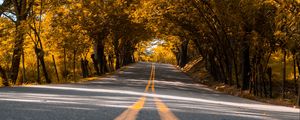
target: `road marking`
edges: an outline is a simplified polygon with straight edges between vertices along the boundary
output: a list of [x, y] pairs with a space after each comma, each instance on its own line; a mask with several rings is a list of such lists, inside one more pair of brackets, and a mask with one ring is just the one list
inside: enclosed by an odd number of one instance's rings
[[[156, 107], [159, 113], [161, 120], [178, 120], [178, 119], [169, 109], [159, 98], [155, 97], [154, 98], [154, 102], [155, 100]], [[155, 65], [154, 68], [152, 75], [152, 92], [155, 93], [156, 93], [155, 90], [155, 81], [154, 83], [155, 77]]]
[[[146, 102], [146, 98], [147, 97], [144, 96], [140, 97], [138, 101], [137, 101], [131, 106], [114, 119], [115, 120], [135, 120], [139, 112], [144, 106], [145, 100]], [[153, 68], [153, 64], [151, 67], [150, 77], [144, 91], [145, 93], [148, 92], [149, 88], [151, 84], [151, 81], [153, 77], [153, 73], [154, 69]]]
[[143, 107], [146, 99], [146, 97], [142, 96], [144, 97], [142, 97], [135, 103], [129, 108], [120, 115], [119, 116], [114, 119], [116, 120], [135, 120], [139, 112]]
[[161, 120], [178, 120], [178, 118], [171, 112], [167, 106], [168, 105], [166, 105], [159, 99], [155, 97], [154, 99], [156, 106], [157, 110], [158, 109]]
[[153, 79], [153, 74], [155, 71], [154, 67], [155, 69], [155, 67], [152, 63], [150, 75], [147, 86], [146, 87], [144, 92], [148, 92], [149, 88], [151, 84], [151, 80]]
[[154, 80], [155, 78], [155, 65], [152, 64], [153, 68], [152, 66], [153, 69], [152, 76], [151, 80], [152, 78], [152, 92], [155, 93], [155, 86], [154, 88], [155, 84]]
[[[116, 116], [115, 120], [135, 120], [140, 110], [143, 109], [146, 99], [146, 98], [147, 97], [144, 96], [140, 97], [138, 101], [137, 101], [131, 106], [117, 117]], [[155, 97], [154, 98], [154, 102], [155, 100], [156, 107], [159, 113], [160, 117], [161, 120], [179, 120], [169, 109], [159, 98]], [[151, 67], [150, 77], [145, 88], [144, 93], [148, 92], [149, 89], [151, 85], [151, 88], [152, 91], [155, 95], [155, 66], [153, 63]]]

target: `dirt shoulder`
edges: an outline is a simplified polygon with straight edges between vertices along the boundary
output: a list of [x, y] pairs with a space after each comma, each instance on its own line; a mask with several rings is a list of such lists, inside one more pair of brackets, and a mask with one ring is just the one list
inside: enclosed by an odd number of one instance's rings
[[208, 73], [205, 68], [204, 64], [201, 60], [201, 58], [197, 58], [199, 59], [195, 59], [190, 62], [183, 68], [176, 67], [179, 69], [192, 78], [193, 78], [193, 82], [203, 84], [207, 86], [207, 87], [217, 91], [235, 96], [239, 96], [240, 97], [258, 101], [271, 104], [278, 105], [286, 106], [291, 107], [298, 107], [296, 106], [295, 105], [296, 101], [296, 97], [295, 99], [283, 99], [279, 97], [270, 98], [266, 98], [258, 96], [255, 96], [247, 91], [240, 91], [242, 90], [234, 86], [230, 86], [220, 82], [213, 80], [213, 79]]

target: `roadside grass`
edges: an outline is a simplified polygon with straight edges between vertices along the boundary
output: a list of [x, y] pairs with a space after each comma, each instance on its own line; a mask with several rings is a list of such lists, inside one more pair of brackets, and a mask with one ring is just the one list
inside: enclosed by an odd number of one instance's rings
[[192, 77], [194, 82], [203, 84], [210, 88], [220, 92], [226, 93], [232, 95], [254, 100], [272, 104], [288, 106], [293, 107], [297, 107], [295, 106], [297, 99], [297, 97], [294, 92], [294, 85], [293, 70], [293, 66], [292, 59], [288, 59], [287, 62], [287, 79], [286, 90], [287, 90], [285, 99], [282, 99], [282, 69], [283, 69], [282, 65], [284, 65], [279, 61], [282, 59], [272, 58], [269, 65], [273, 70], [272, 80], [273, 88], [272, 93], [273, 91], [273, 98], [268, 98], [257, 96], [255, 96], [248, 91], [240, 91], [242, 90], [235, 87], [237, 86], [230, 86], [218, 81], [213, 80], [212, 76], [210, 76], [206, 70], [204, 65], [205, 65], [203, 61], [201, 61], [202, 57], [197, 57], [189, 62], [185, 67], [181, 69], [184, 72], [191, 77]]
[[[67, 76], [69, 77], [65, 79], [64, 80], [62, 76], [58, 76], [60, 77], [60, 81], [59, 81], [56, 79], [52, 79], [52, 83], [50, 84], [62, 84], [77, 83], [81, 83], [89, 81], [100, 80], [102, 79], [100, 78], [104, 78], [106, 77], [115, 74], [119, 72], [121, 72], [127, 69], [128, 67], [129, 66], [133, 64], [129, 64], [128, 66], [124, 66], [117, 70], [112, 71], [108, 73], [98, 76], [94, 74], [86, 78], [83, 78], [80, 74], [80, 70], [77, 70], [76, 73], [76, 78], [73, 78], [73, 76]], [[11, 87], [12, 86], [29, 86], [40, 85], [36, 82], [32, 82], [36, 78], [32, 77], [29, 77], [33, 79], [28, 79], [27, 81], [22, 84], [12, 85], [12, 83], [9, 83]], [[19, 76], [17, 83], [18, 83], [18, 81], [22, 79], [22, 72]], [[2, 85], [2, 80], [0, 77], [0, 87], [4, 87], [3, 83]], [[41, 78], [42, 82], [43, 81], [41, 85], [46, 84], [44, 81], [45, 81], [43, 77], [42, 77]], [[42, 75], [41, 73], [41, 77]]]

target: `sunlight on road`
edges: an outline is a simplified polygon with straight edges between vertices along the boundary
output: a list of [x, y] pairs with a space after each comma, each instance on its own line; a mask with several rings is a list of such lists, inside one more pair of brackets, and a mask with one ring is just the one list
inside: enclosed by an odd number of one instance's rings
[[299, 109], [286, 107], [282, 106], [278, 106], [263, 104], [256, 104], [240, 103], [226, 102], [222, 101], [208, 100], [204, 99], [187, 97], [173, 96], [167, 95], [163, 95], [148, 93], [139, 92], [122, 90], [118, 90], [102, 89], [97, 89], [79, 88], [66, 87], [48, 86], [33, 86], [31, 87], [38, 88], [56, 89], [65, 90], [83, 91], [90, 92], [103, 92], [107, 93], [124, 94], [131, 95], [140, 96], [144, 95], [148, 97], [157, 97], [161, 98], [178, 100], [183, 101], [201, 102], [210, 103], [224, 105], [232, 106], [237, 107], [242, 107], [250, 109], [254, 109], [261, 110], [271, 111], [286, 112], [299, 113]]
[[[180, 82], [174, 82], [159, 80], [155, 80], [155, 70], [152, 68], [149, 80], [140, 80], [131, 78], [126, 81], [113, 79], [111, 81], [108, 79], [104, 81], [102, 80], [75, 85], [71, 84], [61, 85], [43, 85], [19, 87], [4, 89], [0, 93], [0, 101], [6, 103], [20, 104], [25, 103], [25, 104], [34, 103], [29, 105], [37, 105], [46, 106], [46, 108], [39, 110], [41, 111], [50, 109], [51, 110], [60, 110], [67, 109], [87, 111], [98, 111], [99, 108], [114, 109], [118, 111], [111, 116], [117, 120], [132, 120], [139, 119], [139, 115], [144, 114], [141, 110], [153, 111], [157, 110], [159, 117], [163, 120], [170, 120], [183, 119], [182, 115], [190, 114], [211, 116], [210, 117], [218, 119], [223, 116], [228, 116], [240, 118], [259, 119], [268, 119], [277, 120], [278, 116], [282, 118], [290, 118], [295, 119], [299, 118], [299, 109], [280, 106], [271, 105], [253, 101], [213, 92], [202, 86], [194, 86]], [[139, 83], [140, 89], [124, 87], [111, 87], [97, 86], [114, 83], [119, 85], [126, 82], [128, 86], [128, 82]], [[202, 92], [195, 94], [191, 94], [185, 95], [186, 91], [174, 93], [171, 92], [182, 89], [170, 89], [167, 87], [176, 88], [182, 88], [187, 87], [191, 90], [193, 87], [197, 88], [201, 88]], [[29, 111], [33, 111], [40, 108], [40, 107], [21, 108], [16, 109], [25, 109]], [[160, 86], [164, 86], [169, 89], [160, 88]], [[91, 83], [95, 86], [92, 87], [87, 83]]]
[[137, 115], [142, 108], [143, 108], [145, 103], [146, 97], [142, 97], [132, 106], [128, 108], [130, 109], [128, 109], [122, 113], [122, 114], [115, 118], [115, 120], [135, 120]]
[[[145, 102], [146, 98], [144, 94], [143, 97], [142, 97], [135, 103], [115, 119], [116, 120], [135, 120], [140, 110], [143, 109]], [[155, 98], [155, 101], [157, 105], [157, 108], [159, 112], [159, 114], [162, 120], [177, 120], [177, 119], [174, 114], [170, 111], [169, 111], [167, 106], [162, 103], [158, 98]], [[152, 64], [151, 66], [150, 77], [145, 88], [144, 93], [148, 92], [151, 85], [152, 94], [153, 93], [155, 93], [155, 86], [154, 82], [155, 76], [155, 65]], [[163, 111], [162, 112], [162, 107], [165, 110]]]
[[132, 109], [139, 110], [143, 108], [144, 106], [145, 101], [146, 99], [147, 98], [143, 97], [139, 99], [140, 100], [136, 102], [131, 108]]
[[178, 119], [169, 109], [160, 99], [156, 98], [154, 98], [155, 103], [157, 108], [159, 112], [159, 114], [162, 120], [178, 120]]
[[[43, 103], [54, 104], [63, 104], [84, 105], [88, 105], [92, 103], [97, 106], [102, 106], [116, 108], [128, 108], [115, 118], [118, 120], [124, 120], [122, 119], [132, 120], [136, 119], [141, 109], [157, 109], [159, 113], [161, 119], [167, 120], [172, 119], [174, 120], [178, 118], [170, 111], [177, 112], [181, 112], [186, 113], [185, 109], [193, 109], [196, 114], [199, 109], [203, 115], [203, 113], [210, 114], [221, 115], [236, 116], [257, 119], [274, 119], [267, 116], [269, 112], [276, 112], [285, 113], [282, 115], [287, 115], [291, 116], [292, 114], [299, 113], [299, 109], [292, 108], [280, 106], [277, 106], [259, 103], [235, 102], [221, 101], [211, 98], [201, 98], [185, 97], [178, 95], [167, 95], [159, 93], [155, 93], [155, 84], [166, 85], [164, 84], [179, 87], [187, 86], [192, 87], [188, 84], [177, 82], [159, 81], [155, 81], [155, 72], [153, 67], [151, 71], [149, 80], [145, 83], [146, 85], [144, 92], [138, 92], [130, 90], [114, 89], [84, 88], [86, 87], [59, 86], [43, 85], [27, 87], [24, 88], [32, 88], [55, 90], [62, 90], [68, 93], [79, 92], [84, 92], [92, 94], [85, 97], [74, 95], [46, 94], [41, 94], [13, 93], [6, 93], [2, 94], [2, 98], [0, 100], [4, 101], [27, 102]], [[147, 100], [147, 102], [152, 102], [156, 103], [152, 106], [144, 107], [147, 97], [155, 98], [152, 100]], [[121, 95], [128, 95], [133, 97], [113, 97], [116, 96], [120, 96]], [[107, 94], [109, 93], [114, 96], [102, 96], [100, 94]], [[251, 110], [257, 110], [262, 111], [255, 113], [251, 112]], [[168, 103], [168, 106], [160, 100], [161, 99]], [[99, 84], [103, 83], [101, 82], [110, 83], [107, 81], [100, 81]], [[136, 100], [137, 96], [140, 98]], [[148, 92], [150, 90], [153, 92]]]
[[[149, 93], [139, 92], [120, 90], [96, 89], [79, 88], [69, 87], [40, 86], [35, 86], [35, 88], [40, 88], [60, 90], [80, 91], [100, 93], [106, 93], [121, 94], [134, 95], [130, 98], [116, 97], [111, 97], [107, 98], [100, 96], [89, 96], [85, 98], [81, 96], [71, 95], [40, 94], [16, 93], [9, 93], [1, 94], [1, 98], [0, 101], [4, 101], [27, 102], [35, 103], [60, 104], [68, 104], [81, 105], [85, 104], [88, 105], [92, 103], [97, 106], [102, 106], [118, 108], [127, 108], [131, 106], [132, 102], [126, 102], [129, 100], [135, 99], [137, 96], [154, 97], [171, 100], [178, 102], [178, 104], [169, 104], [172, 111], [185, 112], [180, 109], [173, 109], [174, 107], [179, 108], [188, 108], [204, 110], [202, 113], [208, 112], [206, 113], [212, 114], [211, 110], [212, 111], [220, 111], [215, 114], [232, 115], [241, 116], [253, 118], [261, 118], [263, 114], [256, 114], [245, 112], [241, 112], [233, 110], [229, 110], [233, 107], [237, 107], [246, 109], [265, 110], [268, 112], [276, 111], [278, 112], [295, 113], [299, 113], [299, 109], [289, 108], [288, 107], [276, 106], [258, 104], [238, 103], [225, 102], [206, 99], [195, 98], [175, 96], [153, 94]], [[142, 100], [143, 102], [138, 102], [133, 108], [137, 109], [141, 109], [144, 104], [143, 99]], [[156, 104], [156, 107], [162, 111], [166, 110], [163, 104]], [[215, 107], [210, 107], [209, 108], [210, 104], [215, 104]], [[154, 109], [155, 106], [150, 106], [152, 107], [147, 109]], [[202, 106], [206, 104], [208, 106]]]

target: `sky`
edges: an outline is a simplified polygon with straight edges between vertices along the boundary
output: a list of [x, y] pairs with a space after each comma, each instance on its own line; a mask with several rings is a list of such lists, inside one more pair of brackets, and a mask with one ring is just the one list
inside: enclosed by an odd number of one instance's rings
[[[16, 20], [16, 17], [12, 14], [8, 13], [4, 13], [9, 16], [13, 19]], [[0, 0], [0, 5], [2, 5], [4, 0]], [[3, 15], [0, 15], [0, 17], [3, 17]]]
[[151, 45], [147, 47], [146, 50], [147, 53], [152, 54], [153, 53], [153, 49], [157, 47], [157, 46], [162, 44], [166, 41], [159, 39], [153, 39], [150, 44]]

